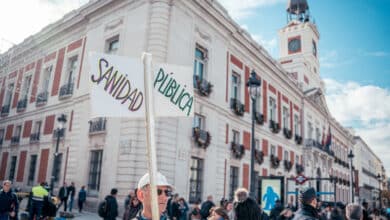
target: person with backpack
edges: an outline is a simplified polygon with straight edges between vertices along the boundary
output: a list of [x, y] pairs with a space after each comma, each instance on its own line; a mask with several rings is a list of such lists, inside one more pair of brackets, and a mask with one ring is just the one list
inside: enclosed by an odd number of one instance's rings
[[213, 197], [214, 196], [210, 195], [207, 197], [207, 201], [204, 202], [201, 206], [200, 214], [201, 216], [201, 220], [207, 220], [208, 216], [209, 218], [210, 213], [210, 209], [213, 207], [215, 207], [215, 205], [213, 201]]
[[0, 192], [0, 220], [17, 219], [18, 212], [18, 208], [19, 206], [16, 194], [14, 194], [11, 190], [12, 181], [6, 180], [4, 181], [3, 182], [2, 189]]
[[116, 188], [112, 188], [114, 189], [111, 189], [110, 195], [106, 196], [103, 202], [100, 203], [98, 208], [98, 212], [99, 216], [103, 218], [105, 220], [115, 220], [118, 215], [118, 204], [116, 198], [118, 191]]

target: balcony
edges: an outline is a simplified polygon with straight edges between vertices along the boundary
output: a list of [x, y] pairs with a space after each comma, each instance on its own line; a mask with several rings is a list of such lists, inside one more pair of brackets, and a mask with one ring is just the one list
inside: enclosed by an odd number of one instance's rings
[[199, 95], [204, 96], [209, 96], [209, 95], [212, 91], [212, 89], [213, 85], [208, 81], [204, 79], [199, 79], [199, 76], [195, 75], [194, 78], [194, 82], [195, 88], [196, 88]]
[[56, 128], [53, 132], [53, 139], [55, 139], [55, 140], [59, 137], [61, 139], [63, 139], [65, 136], [65, 130], [67, 129], [63, 128], [59, 130], [57, 129]]
[[25, 98], [23, 99], [18, 101], [17, 106], [17, 112], [21, 112], [26, 110], [27, 104], [27, 98]]
[[264, 123], [264, 115], [258, 112], [256, 112], [255, 117], [256, 123], [260, 125], [263, 125]]
[[11, 145], [15, 145], [19, 144], [20, 140], [20, 136], [14, 136], [12, 137], [11, 138]]
[[100, 118], [93, 120], [89, 121], [90, 126], [89, 127], [89, 133], [90, 135], [94, 134], [105, 133], [106, 131], [106, 118]]
[[1, 109], [1, 116], [3, 117], [8, 115], [10, 110], [10, 104], [6, 105], [3, 105]]
[[255, 159], [260, 166], [264, 161], [264, 155], [263, 151], [261, 151], [257, 149], [255, 149]]
[[231, 150], [234, 158], [237, 159], [241, 159], [245, 153], [245, 150], [244, 145], [241, 145], [237, 143], [233, 142], [231, 142]]
[[291, 130], [287, 129], [288, 128], [283, 128], [283, 132], [284, 136], [288, 139], [291, 139], [292, 138], [292, 134]]
[[198, 146], [205, 149], [209, 146], [211, 138], [211, 136], [208, 131], [202, 130], [200, 128], [196, 127], [194, 128], [193, 129], [193, 135], [192, 135], [194, 140], [197, 145]]
[[316, 148], [325, 153], [326, 153], [330, 156], [334, 156], [334, 152], [332, 151], [328, 148], [325, 147], [327, 146], [322, 145], [320, 142], [313, 139], [306, 139], [305, 142], [305, 146], [308, 147]]
[[36, 102], [36, 106], [42, 106], [46, 104], [48, 99], [48, 91], [44, 91], [46, 92], [42, 92], [38, 94]]
[[243, 116], [245, 111], [244, 108], [244, 104], [241, 103], [238, 99], [232, 98], [230, 100], [230, 107], [236, 115], [241, 116]]
[[40, 138], [40, 133], [38, 132], [39, 133], [34, 133], [30, 135], [30, 143], [34, 143], [39, 142]]
[[293, 166], [293, 163], [291, 161], [285, 160], [284, 161], [284, 168], [289, 172], [290, 172]]
[[302, 137], [296, 134], [295, 135], [295, 140], [296, 144], [300, 145], [301, 143], [302, 145]]
[[271, 157], [271, 161], [270, 159], [271, 165], [271, 167], [275, 169], [277, 169], [280, 165], [280, 159], [276, 156], [272, 154]]
[[274, 133], [278, 133], [280, 131], [280, 127], [278, 123], [272, 120], [270, 120], [270, 122], [269, 126], [272, 132]]
[[304, 171], [304, 166], [300, 164], [296, 163], [295, 165], [296, 173], [299, 174], [303, 173]]
[[67, 84], [66, 84], [62, 86], [61, 86], [59, 95], [59, 99], [65, 99], [72, 96], [73, 95], [73, 91], [74, 83], [69, 83]]

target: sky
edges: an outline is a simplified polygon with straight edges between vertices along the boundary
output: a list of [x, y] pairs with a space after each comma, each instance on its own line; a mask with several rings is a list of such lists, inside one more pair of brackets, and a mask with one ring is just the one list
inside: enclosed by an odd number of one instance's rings
[[[329, 0], [308, 0], [310, 11], [320, 33], [320, 40], [318, 46], [318, 52], [320, 60], [320, 73], [326, 85], [326, 98], [329, 109], [334, 117], [343, 125], [347, 127], [353, 127], [356, 131], [382, 160], [389, 176], [390, 176], [390, 54], [390, 44], [388, 39], [390, 35], [390, 0], [355, 0], [351, 1]], [[87, 0], [0, 0], [0, 53], [4, 52], [13, 45], [21, 42], [29, 36], [38, 32], [45, 26], [61, 18], [65, 13], [77, 8], [89, 1]], [[232, 18], [252, 35], [253, 39], [260, 43], [274, 58], [278, 59], [278, 30], [287, 24], [286, 10], [287, 0], [218, 0], [226, 8]]]

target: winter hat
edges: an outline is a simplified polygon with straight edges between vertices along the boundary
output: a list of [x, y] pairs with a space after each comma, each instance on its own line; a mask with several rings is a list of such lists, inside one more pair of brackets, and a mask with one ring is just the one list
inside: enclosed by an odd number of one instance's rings
[[306, 187], [308, 188], [303, 188], [300, 192], [299, 198], [300, 198], [301, 203], [308, 204], [315, 198], [316, 198], [316, 192], [314, 188], [312, 187]]

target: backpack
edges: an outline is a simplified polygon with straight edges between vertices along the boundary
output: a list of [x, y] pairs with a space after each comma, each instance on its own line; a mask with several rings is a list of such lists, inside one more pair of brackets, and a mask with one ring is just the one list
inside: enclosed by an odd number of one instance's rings
[[105, 198], [105, 200], [99, 203], [98, 208], [98, 215], [103, 218], [106, 218], [108, 214], [107, 209], [107, 201]]
[[202, 218], [206, 218], [208, 217], [210, 213], [209, 212], [211, 208], [212, 205], [208, 202], [206, 202], [206, 203], [202, 205], [200, 212], [200, 214]]

